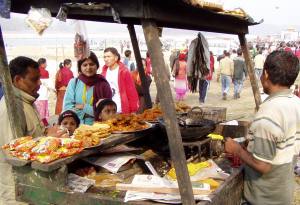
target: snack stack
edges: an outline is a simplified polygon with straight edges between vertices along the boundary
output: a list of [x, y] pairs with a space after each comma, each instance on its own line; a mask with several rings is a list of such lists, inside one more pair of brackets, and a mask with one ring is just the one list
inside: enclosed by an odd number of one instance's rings
[[87, 148], [88, 147], [99, 145], [102, 139], [110, 135], [111, 134], [111, 130], [109, 125], [100, 123], [96, 123], [91, 126], [89, 125], [80, 125], [80, 127], [75, 130], [74, 134], [74, 138], [83, 142], [83, 147]]
[[6, 145], [2, 146], [3, 149], [8, 150], [11, 155], [16, 157], [20, 159], [27, 160], [38, 161], [42, 163], [48, 163], [58, 159], [70, 156], [79, 153], [83, 150], [82, 142], [76, 139], [64, 138], [46, 137], [42, 137], [38, 139], [34, 139], [31, 137], [23, 137], [17, 139]]

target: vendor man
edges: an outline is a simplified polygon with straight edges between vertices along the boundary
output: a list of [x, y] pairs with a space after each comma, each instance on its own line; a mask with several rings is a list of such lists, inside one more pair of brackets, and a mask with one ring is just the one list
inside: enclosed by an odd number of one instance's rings
[[[22, 133], [23, 136], [31, 136], [36, 137], [45, 135], [49, 135], [57, 137], [64, 137], [66, 133], [60, 130], [58, 126], [52, 127], [46, 130], [40, 119], [34, 103], [38, 96], [38, 91], [41, 84], [38, 63], [31, 59], [26, 57], [21, 56], [14, 59], [10, 62], [9, 66], [14, 92], [18, 106], [16, 107], [17, 113], [22, 114], [22, 112], [18, 112], [23, 110], [24, 114], [24, 119], [21, 123]], [[0, 152], [0, 204], [18, 204], [14, 198], [14, 183], [11, 168], [7, 163], [6, 165], [2, 152]], [[14, 138], [9, 121], [5, 98], [3, 97], [0, 102], [0, 114], [1, 118], [0, 127], [0, 146], [10, 142]]]
[[299, 62], [296, 56], [289, 52], [281, 51], [273, 51], [267, 58], [264, 65], [261, 81], [264, 91], [269, 96], [260, 106], [251, 126], [248, 138], [249, 143], [246, 151], [237, 143], [230, 138], [226, 139], [225, 148], [226, 152], [239, 156], [245, 164], [244, 193], [244, 197], [247, 202], [244, 204], [259, 205], [290, 205], [293, 200], [293, 157], [299, 154], [300, 148], [300, 99], [294, 95], [289, 88], [293, 85], [299, 72]]

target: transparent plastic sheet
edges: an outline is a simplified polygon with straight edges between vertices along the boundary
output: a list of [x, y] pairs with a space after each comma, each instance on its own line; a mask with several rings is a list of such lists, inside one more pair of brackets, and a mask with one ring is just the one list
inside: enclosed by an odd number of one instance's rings
[[88, 38], [87, 31], [85, 24], [83, 21], [76, 21], [75, 25], [75, 29], [76, 35], [75, 33], [74, 51], [74, 55], [77, 60], [83, 59], [88, 57], [90, 55], [90, 51]]
[[25, 20], [26, 23], [32, 28], [40, 35], [42, 35], [45, 30], [46, 29], [51, 25], [52, 21], [51, 13], [50, 13], [49, 9], [43, 8], [37, 8], [31, 7]]
[[58, 13], [57, 14], [56, 18], [60, 20], [61, 21], [66, 22], [67, 19], [68, 9], [66, 6], [61, 6]]
[[0, 16], [4, 18], [10, 18], [10, 13], [11, 1], [9, 0], [0, 0]]

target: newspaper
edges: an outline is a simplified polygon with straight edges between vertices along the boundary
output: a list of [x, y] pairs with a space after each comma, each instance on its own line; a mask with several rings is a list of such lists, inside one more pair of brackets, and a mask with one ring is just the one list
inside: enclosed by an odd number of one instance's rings
[[75, 174], [70, 173], [68, 176], [67, 187], [71, 189], [72, 191], [76, 192], [85, 193], [88, 189], [90, 186], [95, 185], [95, 180], [89, 179], [82, 177], [79, 176]]
[[112, 155], [99, 157], [88, 157], [84, 159], [86, 161], [95, 165], [100, 166], [104, 168], [113, 173], [117, 173], [120, 168], [129, 161], [129, 160], [134, 159], [138, 156], [130, 154], [129, 154], [116, 154]]
[[[171, 194], [153, 193], [149, 193], [133, 191], [127, 191], [125, 197], [124, 202], [139, 200], [153, 200], [159, 202], [176, 204], [181, 203], [181, 198], [180, 194]], [[152, 175], [135, 175], [134, 180], [133, 178], [132, 184], [137, 185], [139, 185], [143, 187], [161, 187], [178, 188], [178, 185], [176, 181], [171, 181], [161, 177]], [[200, 200], [206, 200], [210, 201], [210, 198], [206, 195], [194, 195], [195, 199]], [[210, 190], [210, 186], [207, 184], [203, 184], [203, 187], [200, 189], [206, 190]]]

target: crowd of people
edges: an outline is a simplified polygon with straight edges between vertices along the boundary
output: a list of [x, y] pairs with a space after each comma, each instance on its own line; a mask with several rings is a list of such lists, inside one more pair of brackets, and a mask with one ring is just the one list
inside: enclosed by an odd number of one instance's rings
[[[87, 56], [77, 61], [78, 76], [75, 78], [71, 70], [72, 64], [71, 59], [66, 59], [60, 65], [55, 78], [55, 90], [57, 97], [55, 113], [59, 115], [57, 124], [48, 125], [47, 121], [49, 117], [48, 104], [49, 90], [49, 73], [47, 69], [47, 60], [41, 57], [38, 61], [22, 56], [17, 57], [10, 61], [9, 68], [17, 104], [16, 110], [24, 114], [21, 124], [22, 136], [43, 136], [66, 137], [71, 136], [80, 124], [92, 124], [96, 121], [106, 121], [117, 113], [134, 113], [143, 111], [145, 103], [144, 92], [138, 70], [133, 66], [129, 52], [125, 51], [126, 57], [122, 63], [121, 56], [116, 48], [109, 47], [104, 50], [104, 64], [101, 74], [97, 74], [100, 66], [97, 56], [92, 52]], [[260, 108], [250, 129], [252, 133], [249, 150], [244, 150], [238, 144], [229, 138], [225, 144], [225, 150], [229, 153], [239, 156], [246, 164], [245, 175], [246, 179], [244, 193], [247, 203], [255, 204], [257, 200], [262, 204], [269, 204], [273, 201], [279, 201], [283, 204], [290, 204], [291, 191], [290, 187], [292, 177], [289, 173], [292, 168], [292, 157], [298, 150], [296, 141], [299, 137], [300, 101], [298, 97], [294, 96], [289, 88], [293, 85], [299, 72], [299, 61], [293, 51], [280, 49], [271, 53], [265, 58], [262, 48], [252, 57], [257, 77], [261, 82], [265, 93], [269, 95]], [[231, 52], [224, 51], [224, 55], [217, 59], [219, 63], [219, 68], [217, 72], [217, 81], [221, 80], [223, 101], [228, 98], [230, 84], [234, 83], [234, 99], [240, 98], [244, 80], [247, 76], [247, 71], [241, 48]], [[188, 49], [174, 51], [170, 58], [171, 72], [174, 78], [174, 86], [177, 101], [183, 100], [190, 87], [187, 77], [188, 64], [187, 66]], [[14, 193], [14, 185], [10, 166], [4, 162], [4, 157], [0, 156], [0, 169], [5, 171], [6, 177], [1, 179], [0, 183], [3, 188], [0, 194], [8, 201]], [[0, 136], [7, 136], [0, 139], [0, 144], [8, 143], [13, 139], [13, 135], [5, 102], [3, 98], [0, 102], [0, 115], [3, 119], [0, 128]], [[204, 103], [206, 98], [208, 88], [213, 75], [215, 63], [213, 53], [210, 51], [210, 60], [209, 71], [206, 76], [201, 76], [199, 80], [199, 103]], [[148, 53], [142, 61], [148, 88], [151, 83], [151, 61]], [[280, 194], [282, 189], [286, 190], [284, 194]], [[274, 175], [277, 175], [276, 180], [272, 181]], [[286, 183], [279, 186], [282, 181]], [[272, 188], [272, 193], [267, 192]]]

